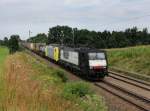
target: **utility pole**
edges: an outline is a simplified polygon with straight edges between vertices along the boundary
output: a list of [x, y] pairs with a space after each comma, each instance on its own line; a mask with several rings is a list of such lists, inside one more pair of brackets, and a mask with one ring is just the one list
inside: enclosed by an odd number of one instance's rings
[[65, 32], [61, 31], [61, 44], [63, 47], [64, 43], [64, 33]]
[[32, 33], [29, 29], [29, 39], [31, 37], [31, 33]]
[[77, 29], [73, 28], [72, 28], [73, 40], [73, 47], [75, 47], [75, 30]]
[[75, 47], [74, 40], [74, 28], [72, 29], [73, 39], [73, 47]]

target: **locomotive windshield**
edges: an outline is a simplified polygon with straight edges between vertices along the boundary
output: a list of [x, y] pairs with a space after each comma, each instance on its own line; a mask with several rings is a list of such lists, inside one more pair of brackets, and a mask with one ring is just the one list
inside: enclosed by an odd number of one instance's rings
[[89, 53], [89, 60], [105, 60], [105, 54], [103, 53]]

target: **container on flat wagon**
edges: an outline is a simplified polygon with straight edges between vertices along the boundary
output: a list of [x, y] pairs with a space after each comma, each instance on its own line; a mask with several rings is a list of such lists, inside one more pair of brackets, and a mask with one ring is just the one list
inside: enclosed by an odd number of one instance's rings
[[47, 46], [40, 46], [40, 50], [41, 52], [45, 52], [45, 47]]
[[54, 60], [54, 47], [53, 46], [49, 46], [48, 45], [47, 50], [48, 57]]
[[40, 51], [40, 47], [46, 46], [46, 43], [36, 43], [36, 49], [34, 50], [39, 51]]
[[51, 59], [57, 62], [58, 60], [59, 62], [59, 56], [60, 58], [59, 51], [59, 47], [50, 45], [48, 46], [46, 46], [45, 49], [45, 55]]
[[56, 62], [59, 61], [60, 53], [60, 48], [59, 47], [55, 47], [54, 50], [54, 59]]
[[46, 46], [45, 49], [45, 56], [48, 57], [48, 46]]
[[35, 43], [30, 43], [30, 48], [31, 50], [35, 50], [36, 46]]

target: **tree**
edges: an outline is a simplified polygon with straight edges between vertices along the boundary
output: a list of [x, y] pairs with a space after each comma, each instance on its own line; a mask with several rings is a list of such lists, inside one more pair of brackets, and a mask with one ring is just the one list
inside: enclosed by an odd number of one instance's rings
[[150, 44], [150, 34], [148, 34], [148, 29], [146, 28], [144, 28], [141, 33], [141, 37], [142, 35], [141, 40], [142, 42], [147, 45], [148, 44]]
[[19, 39], [19, 35], [12, 35], [9, 40], [9, 50], [11, 54], [14, 53], [19, 50], [19, 42], [18, 44]]
[[2, 39], [1, 41], [0, 39], [0, 45], [3, 45], [4, 44]]
[[28, 42], [37, 43], [46, 43], [48, 38], [47, 39], [47, 35], [44, 33], [40, 33], [38, 34], [34, 37], [32, 37], [27, 40]]
[[5, 46], [8, 46], [9, 45], [9, 41], [7, 37], [6, 38], [5, 36], [3, 41]]
[[67, 26], [55, 26], [57, 27], [53, 27], [49, 29], [48, 38], [48, 44], [52, 43], [65, 44], [65, 45], [72, 44], [72, 34], [73, 36], [72, 32], [72, 28]]
[[126, 29], [125, 31], [113, 31], [111, 32], [106, 30], [102, 32], [90, 31], [86, 29], [80, 29], [80, 30], [76, 28], [73, 30], [75, 28], [72, 28], [68, 26], [59, 26], [59, 25], [49, 29], [48, 36], [47, 38], [46, 35], [42, 34], [39, 34], [36, 36], [28, 39], [29, 42], [43, 42], [49, 44], [63, 44], [67, 46], [74, 46], [75, 43], [75, 47], [89, 47], [102, 49], [107, 48], [120, 48], [129, 46], [144, 45], [150, 44], [150, 35], [148, 32], [147, 28], [145, 28], [141, 31], [136, 27]]

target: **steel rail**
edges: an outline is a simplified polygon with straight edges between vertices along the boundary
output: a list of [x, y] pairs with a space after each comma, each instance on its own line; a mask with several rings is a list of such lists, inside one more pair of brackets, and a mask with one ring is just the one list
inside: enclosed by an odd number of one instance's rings
[[[118, 76], [116, 75], [114, 76], [113, 74], [109, 74], [109, 77], [119, 80], [124, 82], [135, 86], [141, 88], [145, 90], [150, 91], [150, 86], [149, 88], [147, 87], [141, 86], [144, 85], [140, 83], [140, 85], [139, 85], [135, 83], [133, 83], [137, 81], [130, 82], [126, 80], [123, 79], [124, 77], [119, 78], [115, 76]], [[129, 79], [127, 80], [131, 80], [131, 81], [133, 80]], [[143, 84], [146, 86], [148, 85]], [[119, 75], [119, 77], [120, 77], [120, 76]], [[126, 79], [127, 79], [127, 78], [126, 77]]]
[[150, 86], [150, 83], [148, 82], [137, 79], [135, 79], [135, 78], [123, 75], [120, 74], [112, 71], [109, 71], [109, 73], [122, 77], [136, 82], [143, 84], [147, 86]]
[[137, 101], [138, 100], [136, 99], [141, 100], [145, 102], [147, 103], [145, 104], [149, 104], [149, 102], [150, 100], [146, 98], [140, 96], [136, 94], [134, 96], [133, 92], [128, 91], [120, 87], [114, 85], [110, 83], [106, 83], [106, 81], [102, 83], [104, 83], [104, 84], [108, 85], [108, 86], [113, 88], [114, 89], [118, 91], [122, 91], [120, 92], [123, 93], [127, 94], [127, 95], [135, 98], [135, 100], [130, 99], [125, 97], [123, 94], [119, 94], [112, 90], [106, 87], [99, 83], [94, 83], [95, 85], [96, 86], [101, 88], [114, 95], [132, 104], [141, 109], [145, 111], [149, 111], [149, 108], [145, 107], [145, 106], [138, 103]]

